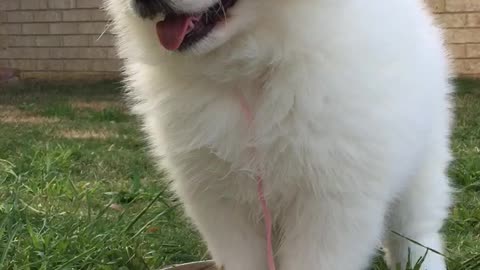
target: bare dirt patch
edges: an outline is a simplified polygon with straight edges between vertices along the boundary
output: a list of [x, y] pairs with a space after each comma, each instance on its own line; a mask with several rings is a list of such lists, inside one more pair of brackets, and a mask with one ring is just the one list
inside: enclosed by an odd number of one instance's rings
[[107, 139], [111, 138], [118, 137], [118, 134], [105, 130], [75, 130], [72, 129], [68, 130], [62, 130], [56, 133], [55, 136], [58, 137], [70, 139]]
[[52, 118], [35, 115], [29, 113], [18, 109], [13, 106], [0, 106], [0, 123], [15, 124], [43, 124], [56, 123], [60, 119], [52, 117]]
[[118, 108], [123, 110], [124, 108], [123, 104], [119, 102], [109, 101], [89, 101], [91, 102], [83, 101], [74, 101], [70, 103], [72, 107], [72, 108], [79, 109], [87, 109], [97, 111], [102, 111], [109, 108]]

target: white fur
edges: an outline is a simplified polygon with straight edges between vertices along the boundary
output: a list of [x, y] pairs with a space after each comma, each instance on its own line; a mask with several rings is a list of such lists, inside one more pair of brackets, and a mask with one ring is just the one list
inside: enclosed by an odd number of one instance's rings
[[[184, 203], [186, 211], [201, 232], [214, 259], [228, 270], [266, 270], [266, 255], [263, 224], [252, 172], [255, 166], [249, 154], [250, 145], [256, 147], [264, 169], [266, 197], [274, 219], [276, 260], [279, 270], [357, 270], [366, 268], [383, 238], [386, 245], [390, 265], [405, 263], [410, 248], [413, 262], [425, 253], [424, 249], [389, 232], [394, 230], [438, 251], [443, 251], [440, 230], [450, 204], [450, 189], [445, 171], [449, 162], [450, 108], [449, 65], [439, 32], [420, 0], [240, 0], [229, 12], [227, 22], [185, 54], [167, 52], [159, 45], [154, 28], [155, 22], [138, 18], [130, 11], [128, 0], [107, 0], [107, 7], [113, 19], [120, 55], [125, 58], [125, 71], [135, 111], [142, 119], [154, 153], [174, 179], [173, 188]], [[254, 127], [250, 129], [240, 106], [239, 95], [245, 96], [255, 115]], [[430, 252], [422, 269], [444, 270], [446, 265], [441, 257]], [[192, 10], [194, 0], [177, 2], [179, 10]], [[212, 0], [196, 0], [195, 7], [210, 4]]]

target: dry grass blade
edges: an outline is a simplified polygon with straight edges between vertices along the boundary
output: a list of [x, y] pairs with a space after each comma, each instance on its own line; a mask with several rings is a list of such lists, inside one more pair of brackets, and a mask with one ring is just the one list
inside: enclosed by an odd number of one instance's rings
[[436, 250], [424, 245], [413, 239], [403, 235], [397, 232], [393, 231], [390, 231], [394, 234], [411, 242], [419, 246], [424, 248], [428, 251], [432, 252], [445, 258], [448, 260], [450, 260], [455, 261], [444, 254]]
[[480, 269], [480, 254], [478, 254], [463, 262], [462, 263], [460, 267], [462, 268], [459, 270], [475, 270]]
[[123, 231], [124, 233], [130, 230], [139, 219], [146, 213], [159, 198], [163, 195], [166, 190], [166, 188], [165, 188], [156, 195], [151, 201], [136, 217], [127, 225]]
[[18, 224], [13, 225], [13, 229], [10, 233], [6, 246], [4, 248], [1, 259], [0, 260], [0, 266], [2, 266], [2, 267], [6, 265], [6, 260], [8, 253], [17, 234], [18, 230]]

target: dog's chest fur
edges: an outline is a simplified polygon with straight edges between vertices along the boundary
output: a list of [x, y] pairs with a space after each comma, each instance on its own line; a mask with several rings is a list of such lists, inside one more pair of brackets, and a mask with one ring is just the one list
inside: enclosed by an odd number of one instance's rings
[[[185, 83], [184, 88], [176, 82], [177, 87], [171, 91], [163, 91], [152, 107], [153, 112], [146, 114], [148, 131], [156, 147], [164, 147], [165, 165], [176, 180], [174, 185], [182, 185], [181, 190], [193, 193], [207, 191], [213, 195], [257, 206], [255, 174], [260, 173], [264, 179], [267, 199], [282, 208], [297, 198], [298, 194], [319, 196], [339, 192], [357, 192], [360, 188], [367, 191], [380, 189], [384, 180], [380, 175], [384, 176], [390, 168], [384, 167], [385, 156], [392, 156], [387, 133], [370, 129], [369, 124], [379, 125], [383, 119], [363, 108], [356, 108], [357, 100], [345, 99], [304, 83], [300, 85], [294, 75], [291, 79], [282, 74], [273, 74], [254, 80], [244, 80], [226, 84], [197, 81], [195, 85]], [[242, 98], [246, 101], [254, 119], [250, 124], [242, 107]], [[355, 178], [359, 172], [372, 177], [370, 182], [359, 183]], [[281, 78], [281, 85], [277, 84], [277, 78]], [[351, 113], [358, 109], [362, 114]]]
[[[293, 94], [282, 96], [275, 96], [265, 88], [263, 82], [259, 80], [233, 84], [230, 91], [220, 90], [202, 94], [204, 105], [199, 96], [199, 103], [182, 111], [177, 109], [164, 123], [167, 127], [165, 137], [168, 142], [167, 157], [175, 171], [179, 170], [191, 187], [197, 191], [208, 190], [219, 196], [246, 202], [256, 202], [256, 187], [255, 176], [261, 175], [265, 180], [267, 196], [271, 199], [280, 198], [291, 200], [299, 186], [305, 186], [301, 182], [304, 171], [303, 164], [299, 157], [306, 153], [296, 153], [309, 148], [308, 141], [298, 139], [298, 130], [304, 128], [295, 118], [295, 107]], [[188, 102], [178, 96], [171, 100], [171, 106], [179, 107], [174, 104]], [[254, 117], [253, 122], [248, 119], [248, 112]], [[272, 106], [272, 97], [278, 106]]]

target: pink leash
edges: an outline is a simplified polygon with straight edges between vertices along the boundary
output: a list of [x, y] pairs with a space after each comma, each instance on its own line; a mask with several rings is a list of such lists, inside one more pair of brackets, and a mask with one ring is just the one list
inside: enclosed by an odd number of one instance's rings
[[260, 202], [262, 209], [263, 213], [266, 232], [267, 256], [268, 270], [276, 270], [273, 252], [272, 241], [272, 223], [271, 214], [267, 205], [264, 194], [263, 187], [263, 180], [261, 175], [257, 175], [256, 178], [257, 182], [258, 198]]
[[[270, 212], [265, 198], [264, 191], [263, 179], [261, 171], [258, 167], [255, 177], [257, 184], [257, 194], [262, 210], [265, 226], [266, 233], [267, 261], [269, 270], [276, 270], [273, 252], [272, 241], [272, 220]], [[242, 111], [244, 114], [248, 122], [250, 128], [253, 124], [254, 119], [252, 111], [249, 106], [245, 98], [242, 94], [239, 94], [239, 98]], [[255, 155], [257, 149], [253, 148], [253, 154]]]

